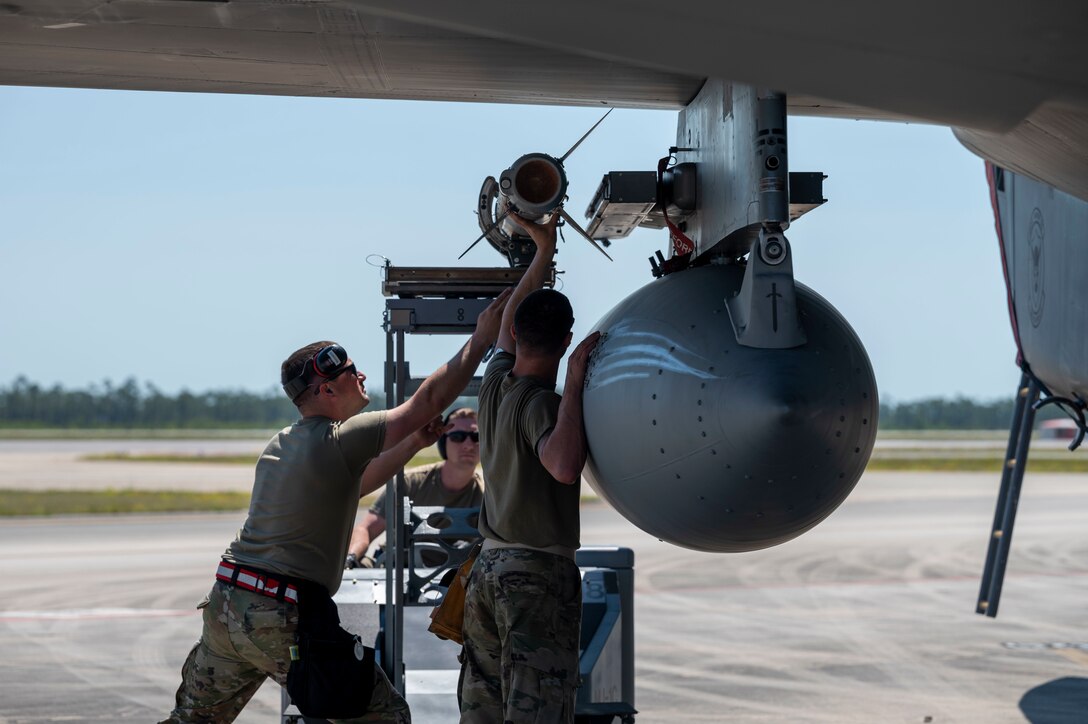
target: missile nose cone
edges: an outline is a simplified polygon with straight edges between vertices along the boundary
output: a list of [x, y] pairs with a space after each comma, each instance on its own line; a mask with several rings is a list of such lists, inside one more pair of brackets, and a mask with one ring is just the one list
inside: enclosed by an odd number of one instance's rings
[[500, 185], [518, 211], [531, 214], [549, 214], [564, 201], [568, 184], [567, 177], [560, 161], [546, 154], [532, 153], [521, 157], [500, 175]]
[[514, 185], [518, 193], [527, 201], [534, 204], [544, 203], [555, 196], [560, 186], [560, 176], [558, 168], [542, 159], [535, 159], [523, 165], [518, 171], [515, 177]]

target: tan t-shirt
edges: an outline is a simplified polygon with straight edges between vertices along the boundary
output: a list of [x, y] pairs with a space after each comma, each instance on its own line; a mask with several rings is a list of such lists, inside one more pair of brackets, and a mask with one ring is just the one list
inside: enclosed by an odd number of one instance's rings
[[[410, 469], [404, 472], [407, 495], [415, 506], [439, 506], [459, 508], [469, 508], [481, 506], [483, 499], [483, 481], [478, 471], [474, 474], [472, 483], [458, 491], [450, 491], [442, 485], [441, 476], [442, 462]], [[381, 493], [368, 510], [384, 519], [386, 491], [384, 487]]]
[[570, 485], [559, 483], [548, 473], [537, 456], [537, 446], [542, 437], [555, 426], [561, 397], [554, 391], [554, 386], [540, 379], [525, 377], [516, 379], [510, 376], [515, 360], [514, 355], [501, 351], [488, 364], [480, 388], [478, 420], [481, 436], [481, 462], [487, 482], [478, 530], [484, 537], [501, 542], [541, 548], [560, 546], [572, 549], [578, 548], [580, 535], [579, 512], [580, 481]]
[[360, 494], [360, 477], [365, 467], [382, 449], [385, 431], [385, 411], [358, 414], [341, 423], [322, 417], [305, 418], [286, 428], [270, 441], [257, 463], [249, 513], [244, 525], [223, 556], [226, 560], [283, 575], [307, 579], [324, 585], [331, 595], [338, 589]]

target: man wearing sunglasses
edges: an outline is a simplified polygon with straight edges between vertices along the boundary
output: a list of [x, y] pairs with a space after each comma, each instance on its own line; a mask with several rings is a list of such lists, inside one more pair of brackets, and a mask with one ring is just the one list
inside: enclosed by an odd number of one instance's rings
[[[284, 686], [297, 647], [300, 609], [305, 623], [329, 621], [330, 597], [338, 590], [359, 498], [374, 489], [362, 489], [364, 469], [381, 484], [395, 473], [395, 456], [382, 454], [415, 437], [411, 444], [433, 444], [441, 431], [440, 414], [462, 393], [496, 335], [511, 290], [506, 290], [478, 317], [476, 329], [462, 349], [422, 383], [410, 400], [388, 411], [362, 412], [369, 402], [364, 385], [365, 380], [341, 345], [323, 340], [295, 350], [281, 365], [281, 384], [302, 417], [271, 440], [258, 460], [248, 516], [236, 539], [227, 548], [215, 574], [215, 584], [203, 603], [203, 633], [185, 661], [175, 707], [166, 722], [232, 722], [268, 676]], [[411, 722], [407, 704], [375, 664], [372, 682], [360, 681], [357, 691], [373, 690], [368, 703], [351, 702], [352, 711], [368, 710], [337, 721], [366, 722]], [[324, 615], [312, 620], [310, 612], [317, 610]]]
[[582, 391], [589, 357], [600, 336], [592, 333], [570, 354], [563, 395], [554, 392], [559, 366], [571, 342], [574, 318], [569, 300], [559, 292], [541, 288], [555, 252], [557, 213], [548, 223], [520, 222], [535, 244], [537, 251], [505, 310], [495, 355], [486, 368], [479, 395], [482, 438], [481, 458], [487, 482], [478, 528], [485, 541], [472, 569], [466, 590], [460, 697], [462, 724], [549, 722], [573, 724], [581, 614], [581, 580], [574, 556], [579, 544], [580, 475], [588, 455], [582, 415]]
[[[406, 470], [404, 474], [408, 497], [414, 506], [439, 506], [459, 508], [479, 508], [483, 499], [483, 480], [477, 469], [480, 460], [479, 449], [479, 436], [476, 411], [470, 408], [460, 408], [450, 413], [443, 421], [444, 430], [437, 445], [442, 462]], [[345, 568], [371, 567], [375, 565], [374, 559], [365, 555], [369, 545], [386, 529], [384, 488], [353, 531]], [[422, 448], [415, 445], [423, 441], [414, 437], [408, 439], [399, 455], [403, 466]], [[445, 559], [443, 555], [424, 551], [422, 559], [423, 565], [441, 565]], [[367, 480], [373, 476], [369, 470], [364, 472], [363, 488], [381, 485], [385, 481]]]

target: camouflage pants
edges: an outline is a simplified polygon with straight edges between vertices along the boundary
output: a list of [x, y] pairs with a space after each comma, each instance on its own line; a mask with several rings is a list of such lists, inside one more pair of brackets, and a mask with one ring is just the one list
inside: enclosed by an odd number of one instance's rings
[[[290, 662], [289, 646], [294, 645], [298, 618], [297, 606], [217, 581], [206, 601], [199, 607], [203, 609], [203, 634], [189, 654], [182, 668], [182, 683], [176, 694], [176, 707], [162, 724], [181, 722], [232, 722], [268, 676], [281, 685], [285, 684]], [[408, 704], [391, 685], [379, 666], [375, 666], [374, 692], [368, 714], [351, 722], [386, 722], [408, 724], [411, 720]]]
[[578, 673], [578, 653], [581, 611], [581, 585], [578, 567], [565, 557], [523, 549], [494, 549], [481, 552], [472, 570], [466, 592], [460, 695], [461, 724], [546, 723], [573, 722]]

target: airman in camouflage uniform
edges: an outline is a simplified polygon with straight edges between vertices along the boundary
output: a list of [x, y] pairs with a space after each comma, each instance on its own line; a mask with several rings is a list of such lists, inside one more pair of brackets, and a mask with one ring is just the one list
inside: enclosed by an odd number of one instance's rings
[[[290, 663], [290, 647], [294, 645], [298, 618], [298, 606], [217, 581], [209, 595], [198, 607], [203, 611], [204, 633], [190, 653], [182, 669], [183, 684], [178, 691], [176, 708], [162, 724], [181, 722], [229, 722], [235, 719], [268, 676], [284, 686]], [[380, 667], [374, 666], [374, 691], [369, 713], [360, 718], [337, 721], [410, 723], [411, 717], [407, 702], [396, 693]]]
[[466, 586], [462, 662], [459, 692], [462, 724], [574, 723], [581, 611], [581, 578], [574, 560], [580, 537], [579, 507], [580, 475], [588, 454], [582, 417], [582, 394], [588, 358], [600, 335], [595, 333], [578, 345], [569, 358], [563, 396], [555, 392], [558, 368], [570, 344], [574, 318], [569, 300], [558, 292], [541, 288], [555, 252], [557, 214], [544, 224], [518, 219], [538, 249], [510, 299], [501, 326], [495, 355], [488, 365], [480, 386], [478, 419], [481, 436], [481, 458], [486, 484], [478, 527], [484, 541]]
[[[281, 365], [281, 384], [302, 418], [277, 434], [267, 445], [257, 463], [249, 510], [243, 527], [223, 555], [212, 590], [203, 604], [203, 633], [183, 665], [182, 678], [168, 722], [233, 722], [267, 676], [284, 685], [299, 624], [299, 603], [318, 618], [303, 625], [337, 625], [326, 612], [342, 580], [344, 563], [359, 499], [393, 476], [415, 450], [434, 443], [444, 430], [440, 414], [462, 392], [495, 338], [510, 291], [503, 291], [480, 315], [470, 340], [444, 365], [426, 379], [410, 400], [388, 411], [362, 412], [369, 400], [362, 383], [366, 379], [339, 344], [319, 341], [296, 350]], [[408, 705], [378, 667], [374, 667], [374, 685], [366, 716], [351, 721], [410, 723]]]
[[[482, 724], [495, 721], [493, 702], [506, 701], [507, 718], [518, 722], [517, 716], [535, 717], [531, 721], [562, 722], [573, 720], [573, 692], [577, 686], [579, 630], [581, 610], [581, 587], [578, 567], [566, 557], [519, 548], [483, 551], [472, 569], [469, 585], [477, 593], [466, 601], [461, 699], [462, 721]], [[503, 640], [509, 642], [505, 655], [510, 659], [504, 662]]]

